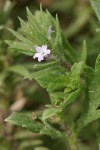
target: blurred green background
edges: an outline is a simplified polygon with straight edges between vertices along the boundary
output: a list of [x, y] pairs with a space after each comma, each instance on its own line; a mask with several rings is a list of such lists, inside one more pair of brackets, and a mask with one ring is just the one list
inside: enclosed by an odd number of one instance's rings
[[[36, 111], [39, 113], [43, 110], [45, 105], [50, 103], [49, 97], [47, 92], [43, 89], [34, 81], [29, 80], [22, 77], [24, 70], [22, 70], [22, 74], [18, 73], [17, 66], [19, 63], [28, 68], [32, 68], [33, 59], [24, 55], [20, 54], [20, 55], [15, 53], [9, 49], [5, 42], [5, 40], [9, 39], [13, 39], [13, 37], [6, 28], [11, 28], [17, 30], [20, 26], [18, 16], [25, 20], [26, 20], [26, 6], [34, 13], [39, 8], [41, 3], [44, 10], [48, 9], [53, 16], [58, 15], [60, 22], [61, 28], [65, 35], [65, 36], [70, 42], [77, 50], [81, 50], [83, 40], [87, 41], [88, 52], [87, 65], [94, 67], [96, 57], [100, 52], [100, 33], [96, 32], [96, 30], [99, 26], [98, 20], [92, 8], [89, 0], [10, 0], [0, 0], [0, 150], [27, 150], [29, 147], [29, 150], [65, 150], [63, 141], [56, 140], [56, 141], [46, 136], [41, 136], [37, 134], [33, 134], [22, 128], [14, 126], [10, 124], [4, 122], [4, 120], [11, 112], [15, 111], [32, 112]], [[82, 144], [82, 150], [97, 150], [97, 140], [95, 143], [95, 136], [99, 138], [98, 134], [99, 133], [95, 134], [96, 130], [98, 127], [98, 123], [96, 122], [86, 129], [82, 136], [81, 146]], [[72, 117], [80, 111], [80, 103], [76, 103], [72, 108]]]

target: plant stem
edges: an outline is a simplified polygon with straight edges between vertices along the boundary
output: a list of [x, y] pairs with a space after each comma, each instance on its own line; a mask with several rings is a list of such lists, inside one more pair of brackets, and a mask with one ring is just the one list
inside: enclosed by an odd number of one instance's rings
[[[64, 142], [68, 143], [67, 148], [69, 145], [69, 149], [67, 150], [79, 150], [79, 147], [77, 141], [77, 135], [75, 131], [74, 130], [74, 125], [72, 120], [69, 116], [68, 114], [69, 110], [69, 107], [65, 108], [62, 110], [61, 119], [60, 117], [62, 124], [63, 122], [63, 126], [66, 134], [65, 135], [65, 139], [63, 140], [67, 140]], [[66, 115], [67, 113], [67, 117]]]
[[65, 128], [67, 135], [67, 139], [69, 146], [70, 150], [79, 150], [79, 148], [77, 144], [77, 140], [75, 134], [72, 130], [73, 129], [71, 129], [67, 126], [65, 124]]

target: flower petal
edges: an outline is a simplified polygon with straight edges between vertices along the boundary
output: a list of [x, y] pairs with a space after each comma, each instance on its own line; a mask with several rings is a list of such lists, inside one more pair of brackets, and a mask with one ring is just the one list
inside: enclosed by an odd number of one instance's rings
[[40, 57], [41, 57], [41, 53], [35, 53], [35, 55], [33, 57], [34, 59]]
[[47, 45], [42, 45], [42, 49], [44, 52], [47, 48]]
[[52, 52], [48, 49], [45, 51], [45, 55], [51, 54], [49, 53]]
[[40, 57], [38, 57], [38, 60], [40, 63], [43, 59], [44, 61], [44, 57], [42, 56]]
[[40, 53], [42, 50], [42, 48], [38, 46], [37, 48], [36, 46], [36, 52]]
[[38, 58], [38, 60], [40, 63], [43, 59], [44, 61], [44, 58], [48, 56], [49, 53], [50, 55], [51, 50], [47, 49], [47, 45], [42, 45], [41, 47], [39, 46], [35, 46], [37, 53], [35, 53], [33, 57], [34, 59], [37, 58]]

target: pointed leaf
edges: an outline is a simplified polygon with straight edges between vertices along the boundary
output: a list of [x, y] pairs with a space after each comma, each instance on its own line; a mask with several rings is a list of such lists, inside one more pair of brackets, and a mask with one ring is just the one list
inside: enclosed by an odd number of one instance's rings
[[12, 123], [16, 125], [21, 126], [28, 129], [29, 130], [33, 132], [39, 132], [43, 126], [42, 123], [36, 122], [37, 121], [32, 121], [32, 119], [28, 116], [22, 113], [13, 112], [15, 113], [11, 114], [11, 116], [10, 116], [4, 120], [11, 123]]

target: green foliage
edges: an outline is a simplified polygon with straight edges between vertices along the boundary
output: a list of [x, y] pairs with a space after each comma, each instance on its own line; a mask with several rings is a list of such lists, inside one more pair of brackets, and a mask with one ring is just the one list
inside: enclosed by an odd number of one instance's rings
[[[33, 73], [28, 77], [32, 79], [33, 78], [44, 88], [46, 88], [49, 93], [53, 104], [56, 105], [61, 103], [61, 104], [63, 107], [74, 101], [78, 95], [81, 91], [82, 86], [80, 85], [82, 84], [80, 80], [80, 76], [82, 73], [84, 67], [84, 63], [83, 62], [77, 63], [73, 65], [70, 74], [68, 71], [66, 72], [65, 68], [61, 66], [59, 62], [58, 61], [57, 65], [55, 61], [54, 64], [52, 61], [53, 65], [54, 66], [50, 66], [50, 63], [47, 65], [46, 66], [45, 64], [46, 68], [43, 68], [44, 65], [36, 65], [38, 66], [33, 67], [34, 73]], [[42, 70], [41, 68], [39, 71], [35, 69], [37, 68], [35, 67], [39, 68], [41, 66]], [[65, 100], [62, 102], [63, 98]], [[75, 96], [73, 94], [74, 92]], [[62, 90], [63, 88], [63, 92]]]
[[83, 68], [84, 64], [83, 62], [79, 62], [81, 63], [76, 63], [72, 66], [71, 71], [71, 73], [69, 75], [69, 84], [68, 82], [67, 86], [64, 91], [65, 95], [64, 99], [64, 103], [63, 104], [62, 103], [63, 107], [67, 107], [65, 106], [73, 102], [74, 102], [81, 92], [82, 88], [82, 84], [80, 78], [81, 75], [84, 67]]
[[100, 0], [91, 0], [92, 7], [93, 7], [100, 22]]
[[[44, 12], [41, 10], [36, 12], [34, 16], [33, 16], [31, 12], [27, 9], [28, 18], [28, 22], [25, 22], [20, 19], [21, 24], [21, 28], [19, 29], [19, 33], [16, 32], [10, 29], [11, 33], [16, 36], [19, 41], [7, 41], [7, 42], [10, 46], [10, 48], [15, 49], [19, 52], [21, 52], [28, 55], [32, 55], [35, 53], [34, 46], [38, 45], [47, 44], [50, 48], [52, 51], [52, 56], [54, 59], [51, 58], [50, 62], [47, 62], [39, 64], [34, 64], [31, 72], [27, 71], [23, 66], [18, 65], [10, 67], [9, 70], [10, 71], [16, 72], [29, 78], [30, 79], [35, 79], [41, 86], [47, 90], [50, 96], [51, 102], [52, 105], [58, 107], [58, 109], [52, 107], [44, 111], [42, 118], [44, 120], [48, 119], [51, 117], [56, 115], [62, 111], [70, 104], [76, 100], [77, 98], [81, 93], [83, 86], [83, 84], [81, 78], [85, 64], [86, 58], [86, 45], [85, 41], [83, 44], [83, 48], [81, 56], [81, 60], [80, 60], [78, 55], [61, 33], [59, 23], [57, 15], [55, 20], [48, 11]], [[47, 39], [48, 27], [51, 25], [54, 31], [55, 31], [53, 37], [51, 37], [51, 40]], [[69, 68], [68, 67], [68, 63], [74, 64]], [[49, 124], [50, 129], [54, 130]], [[69, 60], [69, 62], [66, 61]], [[80, 62], [75, 62], [78, 61]], [[22, 72], [19, 71], [21, 70]]]
[[12, 65], [12, 66], [7, 68], [8, 71], [11, 72], [16, 73], [22, 76], [27, 77], [29, 74], [28, 68], [24, 65]]
[[31, 116], [26, 115], [22, 113], [20, 113], [14, 112], [11, 116], [4, 120], [7, 121], [16, 125], [22, 126], [23, 127], [33, 132], [39, 132], [43, 126], [43, 124], [39, 122], [33, 121], [32, 120], [30, 117]]
[[60, 113], [61, 110], [58, 108], [50, 108], [46, 109], [43, 113], [42, 118], [42, 120], [45, 120], [51, 117], [57, 115], [55, 114]]
[[100, 118], [100, 108], [99, 110], [100, 102], [100, 55], [99, 55], [96, 61], [95, 70], [91, 77], [90, 78], [89, 77], [87, 81], [88, 85], [86, 86], [88, 86], [87, 90], [88, 90], [86, 93], [86, 100], [85, 100], [86, 102], [84, 108], [84, 110], [82, 118], [81, 117], [78, 123], [78, 129], [76, 130], [80, 130], [78, 132], [84, 127], [90, 123]]
[[84, 61], [82, 62], [86, 63], [87, 55], [87, 48], [86, 41], [84, 41], [83, 44], [82, 53], [80, 59], [80, 61]]
[[[41, 10], [42, 11], [36, 11], [35, 15], [33, 16], [31, 12], [30, 12], [28, 8], [27, 9], [28, 21], [26, 22], [21, 19], [19, 19], [21, 24], [21, 30], [20, 28], [19, 33], [17, 33], [14, 31], [10, 29], [11, 32], [16, 36], [19, 41], [14, 42], [8, 41], [7, 42], [13, 50], [14, 49], [15, 49], [20, 52], [24, 53], [28, 55], [33, 55], [35, 52], [35, 47], [36, 45], [40, 45], [40, 46], [44, 44], [47, 45], [49, 44], [50, 49], [55, 50], [55, 48], [56, 46], [59, 39], [59, 32], [60, 34], [59, 28], [59, 24], [57, 18], [55, 21], [48, 11], [46, 13]], [[49, 26], [52, 26], [52, 29], [55, 31], [53, 36], [57, 40], [49, 41], [48, 36], [48, 30]], [[51, 41], [53, 44], [51, 46]], [[42, 21], [42, 26], [41, 24]], [[54, 49], [53, 46], [53, 45], [54, 45]]]
[[[48, 45], [48, 48], [52, 51], [53, 59], [64, 61], [68, 61], [71, 63], [73, 63], [77, 61], [79, 56], [75, 49], [73, 48], [72, 47], [67, 40], [66, 40], [61, 32], [59, 22], [57, 15], [55, 19], [54, 19], [48, 11], [45, 12], [41, 9], [40, 11], [36, 11], [34, 17], [33, 15], [27, 7], [27, 18], [28, 20], [26, 22], [19, 18], [21, 26], [21, 27], [18, 32], [15, 31], [11, 29], [8, 30], [19, 40], [14, 41], [8, 40], [6, 40], [6, 42], [10, 47], [12, 49], [16, 50], [17, 53], [24, 53], [24, 54], [32, 56], [36, 52], [35, 50], [35, 46], [40, 46], [44, 44], [44, 45]], [[53, 31], [54, 31], [51, 36], [53, 37], [49, 39], [48, 36], [48, 30], [51, 25]], [[42, 26], [41, 24], [42, 22]]]
[[42, 134], [48, 135], [54, 139], [58, 139], [63, 137], [64, 135], [59, 131], [52, 127], [47, 128], [49, 127], [45, 127], [39, 132]]
[[[23, 21], [23, 20], [19, 18], [21, 26], [17, 32], [11, 29], [7, 29], [15, 36], [15, 40], [6, 40], [6, 42], [14, 52], [25, 54], [31, 58], [36, 52], [36, 46], [46, 45], [51, 51], [50, 55], [45, 58], [45, 60], [40, 63], [35, 61], [31, 65], [25, 64], [21, 65], [17, 64], [6, 66], [0, 77], [0, 84], [2, 85], [4, 80], [7, 78], [5, 72], [10, 72], [17, 73], [22, 76], [29, 79], [37, 81], [41, 87], [47, 91], [49, 95], [51, 104], [46, 106], [49, 108], [43, 110], [39, 116], [37, 114], [34, 119], [29, 115], [23, 113], [19, 113], [15, 112], [4, 121], [10, 122], [16, 125], [24, 127], [30, 131], [42, 134], [48, 135], [54, 139], [66, 140], [70, 143], [66, 146], [68, 150], [68, 148], [77, 150], [77, 140], [81, 130], [89, 124], [96, 120], [100, 118], [100, 91], [100, 54], [98, 57], [95, 64], [95, 70], [86, 64], [87, 58], [87, 48], [86, 41], [83, 42], [82, 51], [76, 51], [70, 44], [66, 39], [61, 31], [58, 17], [53, 18], [51, 14], [47, 11], [43, 12], [42, 8], [33, 15], [27, 7], [27, 21]], [[74, 110], [72, 111], [73, 105], [79, 103], [75, 100], [78, 100], [80, 105], [82, 100], [83, 100], [82, 110], [75, 114], [75, 118], [72, 117], [74, 112]], [[99, 1], [92, 0], [92, 4], [99, 18]], [[48, 30], [51, 26], [53, 31], [50, 38], [48, 38]], [[76, 29], [71, 31], [76, 33]], [[80, 119], [77, 119], [77, 116], [80, 116]], [[78, 23], [80, 22], [76, 22], [76, 28]]]

